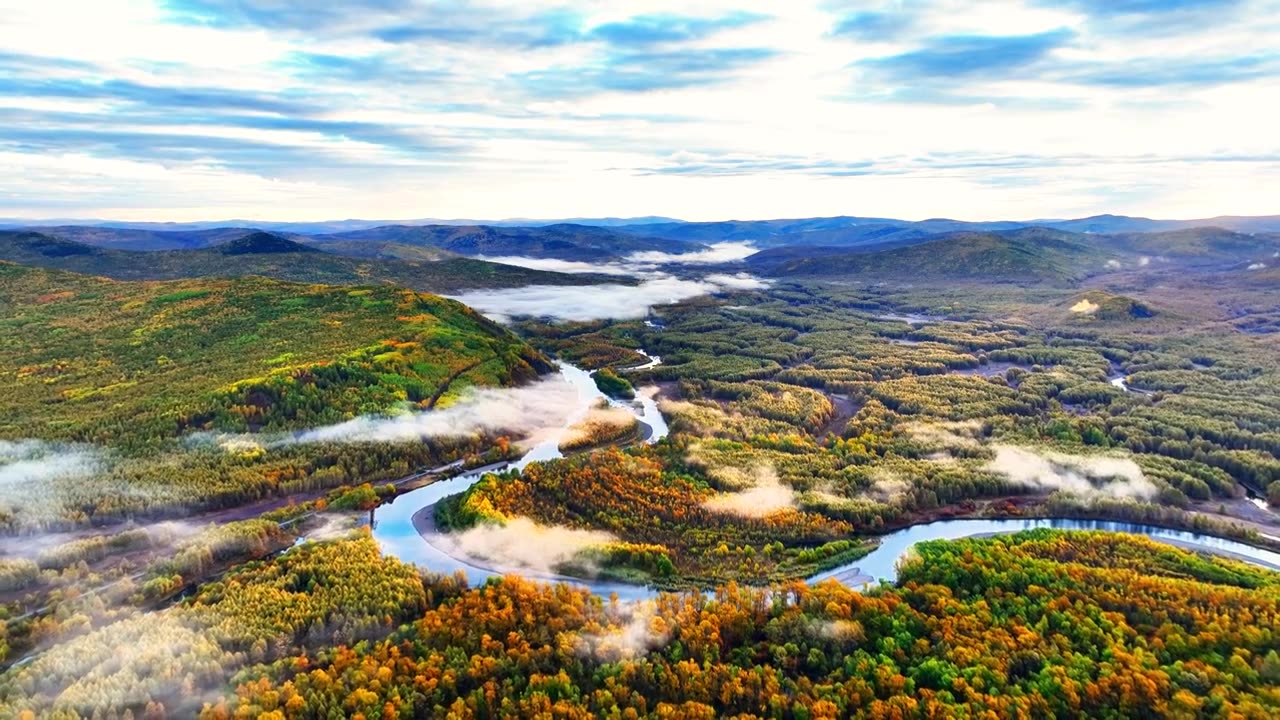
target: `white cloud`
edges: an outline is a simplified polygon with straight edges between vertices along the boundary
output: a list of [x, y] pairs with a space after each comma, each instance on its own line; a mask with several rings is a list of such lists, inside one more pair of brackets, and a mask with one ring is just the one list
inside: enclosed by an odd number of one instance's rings
[[617, 538], [608, 532], [539, 525], [525, 518], [514, 518], [501, 525], [483, 524], [459, 533], [450, 533], [433, 536], [432, 542], [451, 555], [465, 557], [499, 571], [529, 570], [542, 573], [555, 573], [558, 565], [572, 559], [580, 552], [594, 546], [615, 542]]
[[1055, 452], [1043, 452], [1007, 445], [994, 446], [996, 456], [987, 466], [988, 470], [1005, 476], [1017, 484], [1049, 491], [1062, 490], [1081, 496], [1107, 496], [1138, 499], [1152, 499], [1157, 493], [1157, 489], [1132, 459], [1106, 456], [1081, 456]]
[[657, 251], [639, 252], [631, 254], [626, 258], [629, 262], [661, 264], [667, 263], [702, 264], [715, 264], [735, 261], [743, 259], [757, 252], [757, 248], [750, 243], [742, 242], [725, 242], [715, 244], [707, 250], [681, 254], [668, 253]]
[[751, 275], [747, 273], [738, 273], [736, 274], [715, 274], [707, 275], [704, 280], [725, 288], [741, 290], [757, 290], [769, 287], [769, 281]]
[[752, 473], [752, 485], [741, 491], [717, 495], [704, 503], [704, 507], [715, 512], [733, 514], [745, 517], [756, 518], [765, 517], [779, 511], [795, 507], [795, 493], [790, 487], [781, 483], [772, 467], [761, 466], [754, 469]]
[[669, 304], [724, 290], [751, 289], [765, 286], [763, 282], [746, 275], [714, 275], [701, 280], [691, 280], [659, 275], [635, 285], [605, 284], [582, 286], [551, 286], [535, 285], [509, 289], [468, 291], [451, 297], [499, 321], [522, 316], [545, 317], [561, 321], [586, 321], [604, 319], [639, 319], [647, 316], [653, 306]]
[[[585, 28], [650, 12], [715, 18], [741, 9], [772, 18], [688, 43], [680, 50], [766, 48], [775, 54], [711, 84], [699, 83], [640, 91], [560, 92], [520, 84], [519, 75], [608, 64], [595, 43], [487, 44], [466, 41], [483, 32], [457, 33], [436, 43], [389, 43], [373, 32], [406, 21], [385, 10], [352, 11], [323, 31], [170, 22], [161, 3], [136, 0], [0, 2], [0, 44], [8, 53], [91, 63], [43, 73], [105, 87], [117, 81], [185, 89], [208, 87], [311, 100], [322, 108], [316, 117], [344, 123], [391, 124], [446, 151], [419, 155], [336, 129], [324, 139], [282, 124], [253, 135], [259, 142], [303, 152], [244, 167], [239, 152], [211, 141], [243, 136], [244, 125], [230, 120], [207, 130], [211, 140], [190, 157], [155, 158], [107, 141], [37, 147], [19, 140], [0, 142], [0, 170], [10, 179], [4, 214], [202, 220], [217, 216], [288, 220], [342, 217], [479, 217], [667, 214], [692, 219], [786, 217], [858, 213], [918, 218], [943, 215], [971, 219], [1084, 215], [1106, 211], [1177, 217], [1272, 213], [1280, 170], [1272, 127], [1280, 81], [1268, 63], [1280, 21], [1275, 0], [1248, 0], [1203, 22], [1167, 27], [1141, 22], [1123, 33], [1113, 21], [1030, 1], [881, 3], [653, 0], [641, 7], [618, 0], [573, 4]], [[1055, 62], [1104, 63], [1111, 69], [1194, 58], [1193, 76], [1244, 65], [1252, 70], [1226, 82], [1075, 83], [1042, 71], [1014, 77], [957, 76], [947, 85], [958, 97], [947, 105], [895, 99], [897, 87], [874, 83], [851, 62], [919, 50], [931, 38], [961, 35], [1026, 35], [1064, 29], [1076, 40], [1050, 56]], [[84, 126], [109, 131], [138, 129], [131, 115], [147, 104], [115, 98], [96, 106], [58, 107], [48, 85], [26, 91], [15, 85], [0, 105], [35, 111], [6, 122], [10, 129], [49, 131], [84, 111]], [[859, 42], [830, 35], [841, 13], [859, 8], [912, 14], [909, 33]], [[517, 6], [483, 2], [469, 20], [474, 31], [512, 14], [525, 19], [565, 5], [538, 0]], [[308, 54], [373, 62], [356, 82], [329, 71], [321, 84], [297, 58]], [[689, 165], [729, 156], [753, 159], [763, 169], [737, 177], [688, 173]], [[821, 174], [823, 164], [864, 166], [852, 174]], [[101, 174], [105, 163], [125, 163], [128, 175]], [[948, 133], [936, 133], [938, 112], [947, 114]]]
[[461, 436], [481, 432], [504, 432], [531, 435], [562, 426], [581, 404], [578, 390], [561, 376], [555, 374], [530, 385], [513, 388], [490, 388], [474, 390], [447, 408], [391, 417], [362, 416], [342, 423], [305, 431], [284, 442], [353, 442], [400, 441], [443, 436]]
[[476, 258], [492, 262], [539, 270], [579, 274], [586, 274], [590, 273], [610, 275], [629, 276], [645, 271], [629, 264], [625, 265], [618, 263], [594, 263], [582, 261], [561, 260], [553, 258], [539, 258], [520, 256], [487, 256], [481, 255]]

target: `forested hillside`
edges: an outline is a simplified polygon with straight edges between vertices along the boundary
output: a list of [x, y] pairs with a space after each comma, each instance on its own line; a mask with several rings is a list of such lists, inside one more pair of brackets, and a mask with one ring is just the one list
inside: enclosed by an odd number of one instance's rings
[[294, 284], [259, 278], [157, 282], [124, 282], [0, 263], [0, 418], [6, 459], [47, 462], [77, 458], [65, 474], [48, 474], [48, 485], [7, 489], [0, 517], [9, 526], [61, 525], [181, 508], [196, 509], [259, 498], [279, 490], [391, 477], [451, 452], [449, 442], [401, 447], [296, 445], [271, 449], [245, 447], [236, 452], [189, 441], [193, 434], [280, 431], [312, 427], [364, 415], [439, 405], [474, 385], [513, 385], [552, 369], [546, 358], [501, 328], [454, 301], [388, 287], [348, 288]]
[[353, 249], [346, 243], [336, 243], [331, 253], [270, 233], [250, 232], [214, 246], [185, 250], [137, 251], [98, 247], [39, 233], [0, 231], [0, 260], [31, 266], [53, 268], [126, 280], [164, 280], [190, 278], [262, 276], [297, 282], [349, 285], [388, 284], [426, 292], [449, 293], [473, 288], [516, 287], [529, 284], [573, 285], [597, 282], [593, 277], [527, 269], [456, 256], [431, 248], [389, 247], [373, 242]]

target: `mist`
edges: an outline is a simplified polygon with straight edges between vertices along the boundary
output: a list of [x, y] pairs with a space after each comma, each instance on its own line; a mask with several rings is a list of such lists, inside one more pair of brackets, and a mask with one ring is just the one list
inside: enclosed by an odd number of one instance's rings
[[676, 254], [657, 251], [639, 252], [628, 255], [622, 261], [594, 262], [523, 256], [498, 256], [478, 255], [477, 259], [532, 269], [575, 274], [597, 274], [647, 277], [651, 278], [667, 275], [659, 268], [664, 265], [706, 265], [733, 262], [743, 259], [758, 251], [750, 243], [736, 242], [727, 242], [712, 245], [706, 250], [683, 254]]
[[983, 431], [983, 424], [979, 421], [971, 420], [969, 421], [925, 423], [912, 423], [905, 428], [912, 440], [938, 449], [949, 450], [977, 448], [981, 445], [977, 437]]
[[503, 525], [483, 524], [459, 533], [446, 533], [433, 536], [432, 542], [448, 554], [488, 565], [498, 571], [522, 570], [554, 575], [558, 565], [575, 558], [578, 553], [591, 547], [618, 541], [616, 536], [604, 531], [575, 529], [558, 526], [543, 526], [525, 518], [515, 518]]
[[[20, 516], [21, 524], [37, 526], [42, 522], [58, 517], [79, 483], [84, 478], [105, 470], [107, 466], [104, 455], [96, 449], [86, 446], [52, 443], [36, 440], [0, 441], [0, 511]], [[122, 486], [121, 492], [130, 493], [138, 490]]]
[[738, 273], [736, 274], [715, 274], [707, 275], [704, 280], [728, 289], [747, 290], [755, 290], [764, 289], [770, 286], [769, 282], [746, 273]]
[[648, 251], [632, 253], [625, 258], [628, 262], [639, 263], [668, 264], [715, 264], [739, 261], [759, 251], [750, 242], [723, 242], [711, 245], [707, 250], [681, 254], [676, 254], [658, 251]]
[[467, 291], [450, 297], [474, 308], [491, 319], [507, 323], [514, 317], [544, 317], [559, 321], [585, 321], [611, 319], [640, 319], [648, 316], [653, 306], [669, 304], [730, 289], [750, 289], [764, 286], [749, 275], [717, 275], [717, 279], [690, 280], [665, 276], [648, 279], [635, 286], [608, 284], [581, 286], [556, 286], [534, 285], [511, 289]]
[[337, 424], [304, 431], [286, 439], [280, 440], [275, 444], [328, 442], [392, 442], [448, 436], [461, 436], [476, 433], [493, 433], [534, 435], [549, 428], [560, 428], [580, 405], [578, 390], [560, 375], [552, 375], [529, 385], [513, 388], [472, 389], [447, 408], [390, 417], [363, 416]]
[[1040, 453], [1024, 448], [1006, 445], [994, 446], [995, 458], [986, 466], [986, 470], [1003, 475], [1016, 484], [1051, 491], [1061, 490], [1081, 496], [1104, 496], [1133, 499], [1151, 499], [1157, 495], [1158, 490], [1133, 460], [1126, 458], [1095, 456], [1078, 456], [1055, 452]]
[[574, 274], [598, 274], [627, 276], [655, 271], [657, 266], [651, 264], [645, 265], [624, 264], [617, 262], [599, 263], [565, 260], [554, 258], [542, 258], [523, 256], [493, 256], [479, 255], [476, 259], [531, 269]]
[[718, 495], [705, 502], [702, 506], [714, 512], [725, 513], [751, 518], [762, 518], [782, 510], [796, 508], [795, 492], [791, 488], [781, 483], [772, 467], [761, 465], [752, 470], [751, 486], [741, 491]]
[[672, 634], [665, 621], [656, 611], [656, 604], [652, 599], [624, 605], [613, 619], [618, 626], [606, 632], [593, 633], [589, 632], [580, 633], [578, 637], [578, 650], [582, 655], [595, 658], [603, 662], [615, 662], [619, 660], [632, 658], [645, 654], [650, 650], [665, 644]]

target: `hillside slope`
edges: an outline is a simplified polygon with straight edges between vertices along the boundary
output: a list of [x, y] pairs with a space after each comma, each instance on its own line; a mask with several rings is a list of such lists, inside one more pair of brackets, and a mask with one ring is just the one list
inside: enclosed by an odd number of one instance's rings
[[387, 286], [353, 288], [291, 283], [261, 277], [150, 282], [126, 282], [0, 262], [0, 470], [17, 472], [25, 481], [0, 483], [0, 531], [79, 528], [87, 523], [182, 516], [302, 491], [319, 491], [345, 483], [385, 481], [491, 448], [493, 437], [468, 430], [457, 437], [389, 438], [384, 442], [288, 443], [292, 431], [345, 422], [357, 417], [440, 407], [473, 386], [512, 386], [554, 369], [546, 357], [503, 329], [456, 301]]
[[775, 276], [864, 276], [907, 279], [944, 278], [967, 280], [1042, 281], [1069, 281], [1103, 269], [1108, 258], [1104, 252], [1075, 235], [1042, 228], [1029, 228], [1006, 232], [965, 232], [940, 235], [927, 242], [884, 250], [835, 252], [828, 248], [816, 249], [806, 256], [797, 251], [792, 253], [761, 252], [746, 261], [760, 272]]
[[548, 285], [582, 285], [598, 281], [591, 276], [548, 272], [441, 254], [442, 259], [422, 261], [380, 257], [356, 258], [337, 255], [269, 233], [255, 232], [210, 248], [144, 252], [101, 248], [26, 231], [0, 231], [0, 260], [31, 266], [54, 268], [126, 280], [165, 280], [200, 277], [238, 277], [256, 275], [298, 282], [344, 285], [386, 283], [425, 292], [448, 293], [477, 288], [514, 287], [533, 284]]
[[436, 247], [463, 255], [520, 256], [586, 261], [598, 261], [618, 259], [635, 252], [655, 251], [681, 253], [704, 249], [702, 245], [679, 240], [661, 239], [623, 233], [617, 229], [568, 224], [560, 224], [534, 228], [523, 227], [461, 226], [432, 225], [420, 226], [394, 225], [313, 237], [313, 241], [319, 244], [340, 240], [381, 241]]
[[1280, 237], [1264, 234], [1254, 235], [1216, 227], [1198, 227], [1161, 232], [1113, 234], [1096, 240], [1100, 245], [1115, 251], [1155, 258], [1184, 265], [1218, 265], [1246, 261], [1264, 262], [1280, 249]]
[[247, 397], [249, 384], [305, 386], [295, 371], [308, 367], [311, 375], [346, 366], [345, 376], [317, 383], [325, 402], [294, 410], [253, 400], [262, 425], [291, 427], [338, 420], [353, 412], [371, 412], [432, 397], [459, 368], [472, 367], [457, 380], [459, 388], [467, 384], [503, 385], [529, 379], [552, 368], [543, 356], [503, 329], [456, 301], [389, 287], [346, 288], [296, 284], [263, 278], [200, 279], [165, 282], [123, 282], [65, 272], [0, 263], [0, 322], [6, 330], [0, 340], [0, 377], [7, 378], [0, 395], [0, 437], [81, 440], [173, 433], [190, 418], [212, 414], [229, 386]]

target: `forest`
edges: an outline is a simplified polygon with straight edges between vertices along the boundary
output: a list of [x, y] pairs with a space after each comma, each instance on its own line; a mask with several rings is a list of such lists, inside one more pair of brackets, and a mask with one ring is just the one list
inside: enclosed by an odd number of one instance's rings
[[0, 263], [0, 411], [0, 460], [45, 463], [51, 473], [39, 486], [7, 493], [0, 507], [0, 530], [12, 532], [74, 528], [144, 518], [161, 518], [240, 505], [276, 495], [322, 490], [344, 484], [396, 479], [420, 468], [488, 450], [491, 438], [468, 436], [404, 443], [274, 443], [282, 434], [366, 416], [444, 407], [471, 387], [515, 385], [551, 370], [550, 360], [476, 313], [453, 301], [389, 287], [344, 288], [293, 284], [259, 278], [157, 282], [122, 282]]
[[[941, 518], [1073, 517], [1130, 520], [1276, 546], [1275, 521], [1246, 496], [1280, 498], [1280, 363], [1271, 338], [1194, 308], [1169, 291], [994, 285], [984, 289], [792, 282], [660, 306], [645, 320], [552, 323], [519, 318], [508, 331], [454, 302], [394, 288], [302, 285], [258, 278], [131, 283], [0, 264], [0, 373], [14, 381], [1, 392], [0, 455], [8, 467], [56, 466], [44, 504], [10, 486], [0, 518], [11, 538], [29, 538], [29, 548], [0, 555], [0, 717], [783, 717], [1273, 717], [1280, 708], [1280, 574], [1122, 534], [1045, 531], [917, 545], [900, 565], [896, 583], [855, 590], [833, 581], [808, 586], [803, 579], [864, 557], [888, 530]], [[402, 563], [358, 526], [425, 468], [447, 473], [516, 456], [522, 439], [478, 431], [405, 442], [384, 439], [291, 441], [316, 426], [448, 408], [471, 388], [529, 384], [553, 369], [553, 357], [594, 371], [595, 386], [617, 404], [655, 394], [671, 434], [650, 444], [632, 414], [601, 403], [574, 422], [558, 445], [565, 457], [493, 473], [434, 507], [435, 527], [449, 533], [528, 522], [596, 537], [551, 568], [562, 574], [646, 585], [663, 592], [639, 604], [509, 576], [476, 586]]]
[[[1280, 368], [1269, 337], [1251, 336], [1219, 322], [1200, 322], [1194, 331], [1171, 332], [1192, 318], [1109, 291], [995, 286], [980, 296], [947, 289], [793, 283], [724, 300], [705, 299], [657, 309], [661, 322], [619, 321], [553, 324], [528, 319], [516, 327], [533, 345], [641, 386], [656, 385], [673, 435], [655, 447], [634, 447], [541, 464], [522, 473], [492, 476], [437, 507], [437, 518], [454, 530], [527, 518], [548, 525], [612, 533], [623, 542], [657, 547], [670, 559], [675, 572], [656, 577], [608, 561], [594, 572], [642, 579], [661, 587], [713, 587], [730, 579], [753, 584], [805, 577], [866, 552], [859, 539], [906, 525], [944, 517], [1077, 517], [1134, 521], [1217, 534], [1261, 545], [1280, 545], [1274, 519], [1262, 521], [1245, 496], [1280, 499]], [[664, 359], [657, 367], [631, 372], [637, 347]]]
[[[270, 562], [246, 566], [151, 620], [148, 628], [124, 619], [58, 648], [9, 676], [2, 687], [14, 717], [26, 709], [78, 713], [92, 706], [153, 717], [181, 714], [199, 704], [202, 717], [525, 717], [541, 713], [559, 717], [946, 717], [994, 715], [1005, 717], [1273, 717], [1280, 708], [1280, 576], [1227, 560], [1206, 558], [1134, 536], [1037, 530], [1010, 536], [919, 544], [897, 584], [859, 593], [831, 581], [813, 587], [791, 582], [766, 591], [728, 583], [712, 594], [669, 594], [639, 606], [510, 577], [470, 589], [456, 577], [420, 576], [359, 538], [305, 546]], [[117, 684], [128, 672], [150, 677], [160, 668], [183, 681], [175, 687]], [[112, 645], [133, 647], [109, 679]]]

